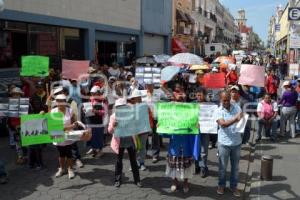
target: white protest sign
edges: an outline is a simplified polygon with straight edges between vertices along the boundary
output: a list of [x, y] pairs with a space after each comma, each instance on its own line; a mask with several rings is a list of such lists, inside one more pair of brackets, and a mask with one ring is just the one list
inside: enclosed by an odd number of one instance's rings
[[218, 126], [216, 121], [214, 118], [214, 112], [217, 110], [218, 106], [219, 105], [213, 104], [200, 104], [199, 120], [200, 132], [201, 133], [213, 134], [217, 134], [218, 128]]
[[236, 132], [239, 133], [244, 133], [245, 128], [247, 123], [248, 117], [249, 119], [249, 115], [248, 114], [244, 114], [243, 118], [236, 124]]

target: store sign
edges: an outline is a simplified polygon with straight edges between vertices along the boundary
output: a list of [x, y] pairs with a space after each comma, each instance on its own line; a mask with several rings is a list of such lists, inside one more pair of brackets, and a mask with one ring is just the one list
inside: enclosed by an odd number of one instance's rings
[[290, 48], [295, 49], [296, 49], [300, 48], [300, 35], [297, 33], [291, 33], [290, 40]]
[[295, 21], [300, 20], [300, 7], [291, 7], [290, 9], [289, 7], [288, 14], [288, 20], [291, 21]]
[[299, 74], [299, 64], [295, 63], [291, 63], [289, 66], [289, 76], [291, 77], [300, 75]]

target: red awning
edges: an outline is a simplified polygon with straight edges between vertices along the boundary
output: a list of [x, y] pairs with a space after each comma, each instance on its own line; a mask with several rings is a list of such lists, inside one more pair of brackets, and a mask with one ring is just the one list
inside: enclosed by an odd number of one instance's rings
[[188, 52], [188, 51], [187, 47], [178, 39], [174, 38], [172, 40], [172, 49], [173, 55], [177, 54], [178, 53], [183, 53]]

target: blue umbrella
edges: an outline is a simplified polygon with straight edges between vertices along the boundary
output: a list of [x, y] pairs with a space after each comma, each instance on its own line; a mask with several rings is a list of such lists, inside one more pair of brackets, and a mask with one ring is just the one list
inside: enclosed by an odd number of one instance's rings
[[171, 80], [172, 80], [172, 79], [175, 75], [179, 73], [181, 68], [177, 66], [169, 66], [165, 67], [163, 70], [162, 68], [161, 75], [161, 81], [165, 81], [167, 82]]

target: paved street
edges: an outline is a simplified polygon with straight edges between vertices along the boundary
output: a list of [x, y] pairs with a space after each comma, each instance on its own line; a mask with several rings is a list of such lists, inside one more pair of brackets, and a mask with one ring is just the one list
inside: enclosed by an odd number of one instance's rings
[[[96, 160], [89, 158], [84, 158], [85, 167], [77, 171], [77, 177], [70, 181], [66, 175], [60, 178], [54, 178], [57, 167], [56, 157], [57, 153], [55, 149], [51, 145], [44, 149], [44, 158], [47, 169], [40, 171], [36, 171], [28, 169], [24, 166], [15, 166], [12, 158], [14, 154], [14, 150], [8, 149], [6, 141], [1, 137], [1, 153], [5, 152], [5, 161], [11, 160], [8, 164], [10, 180], [8, 184], [0, 186], [1, 199], [11, 200], [16, 199], [41, 199], [45, 200], [56, 199], [78, 199], [82, 200], [87, 199], [152, 199], [209, 199], [232, 199], [234, 198], [228, 190], [225, 195], [221, 197], [216, 194], [217, 178], [217, 164], [216, 149], [209, 150], [209, 162], [210, 176], [204, 179], [197, 175], [191, 181], [191, 190], [187, 195], [183, 194], [182, 189], [174, 193], [170, 193], [171, 179], [165, 177], [164, 173], [166, 161], [163, 160], [156, 164], [152, 164], [151, 160], [147, 160], [148, 171], [141, 172], [142, 183], [144, 187], [140, 189], [133, 184], [132, 174], [128, 171], [129, 165], [129, 159], [125, 160], [124, 172], [125, 172], [124, 184], [118, 189], [113, 186], [114, 169], [115, 155], [111, 152], [109, 147], [105, 148], [106, 153], [103, 158]], [[239, 185], [242, 190], [244, 187], [245, 177], [248, 164], [248, 148], [243, 146], [242, 159], [240, 165], [241, 171], [240, 175], [242, 183]], [[163, 152], [162, 156], [166, 156], [165, 152]]]
[[[255, 155], [255, 159], [252, 165], [251, 163], [252, 179], [251, 190], [249, 199], [265, 200], [280, 199], [293, 200], [300, 199], [300, 190], [299, 177], [300, 173], [298, 169], [300, 159], [299, 155], [300, 149], [300, 139], [299, 137], [295, 139], [290, 139], [284, 138], [280, 139], [279, 143], [275, 144], [269, 143], [265, 141], [257, 145]], [[274, 157], [273, 170], [273, 181], [260, 181], [260, 159], [262, 155], [270, 155]]]

